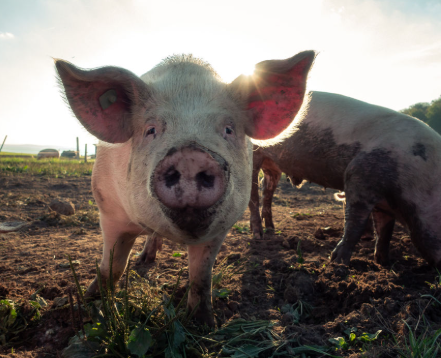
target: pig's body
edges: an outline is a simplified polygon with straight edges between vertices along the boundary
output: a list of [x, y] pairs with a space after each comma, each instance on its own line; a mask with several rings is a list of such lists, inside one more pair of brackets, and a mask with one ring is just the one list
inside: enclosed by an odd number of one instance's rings
[[[209, 65], [191, 56], [175, 56], [166, 60], [140, 78], [122, 68], [108, 67], [88, 71], [82, 70], [64, 61], [57, 61], [56, 66], [69, 103], [74, 113], [87, 130], [103, 141], [99, 146], [92, 176], [92, 189], [99, 209], [104, 245], [100, 270], [104, 281], [110, 277], [109, 254], [114, 250], [112, 270], [114, 280], [118, 280], [124, 272], [133, 243], [139, 234], [149, 234], [155, 238], [162, 237], [188, 245], [190, 291], [188, 297], [188, 307], [190, 311], [197, 307], [195, 318], [213, 327], [214, 323], [211, 301], [211, 270], [220, 247], [229, 229], [240, 217], [248, 204], [251, 186], [252, 156], [252, 145], [249, 138], [266, 139], [276, 136], [289, 126], [303, 102], [307, 75], [315, 56], [311, 50], [288, 59], [259, 62], [252, 77], [240, 76], [230, 84], [224, 83]], [[98, 279], [88, 287], [88, 296], [97, 291]]]
[[272, 194], [283, 171], [290, 178], [293, 184], [299, 185], [304, 179], [326, 187], [346, 191], [345, 234], [332, 254], [331, 259], [348, 263], [354, 246], [361, 237], [371, 211], [373, 215], [377, 236], [375, 259], [382, 264], [387, 263], [389, 243], [396, 218], [409, 228], [413, 242], [427, 261], [433, 265], [441, 266], [441, 164], [441, 138], [435, 131], [419, 120], [383, 107], [373, 105], [340, 95], [320, 92], [312, 92], [309, 107], [303, 116], [297, 117], [293, 134], [283, 142], [275, 145], [256, 147], [254, 153], [253, 184], [250, 205], [252, 230], [255, 238], [261, 237], [263, 233], [259, 212], [259, 197], [257, 183], [260, 167], [264, 172], [264, 193], [262, 217], [267, 227], [273, 228], [271, 209]]
[[[229, 229], [237, 220], [238, 212], [244, 212], [248, 202], [247, 191], [250, 191], [251, 181], [235, 182], [232, 187], [243, 185], [245, 191], [233, 194], [233, 189], [225, 198], [225, 205], [217, 212], [209, 230], [200, 235], [180, 231], [164, 213], [157, 200], [149, 201], [145, 196], [140, 194], [142, 182], [129, 180], [130, 173], [129, 169], [132, 158], [132, 143], [130, 141], [121, 145], [111, 146], [103, 144], [98, 147], [97, 156], [92, 177], [92, 188], [94, 196], [100, 211], [100, 223], [103, 233], [104, 244], [101, 271], [104, 277], [108, 277], [110, 255], [111, 249], [115, 250], [113, 265], [114, 280], [119, 279], [125, 268], [128, 256], [136, 238], [142, 234], [154, 235], [167, 238], [179, 243], [188, 245], [190, 276], [195, 291], [190, 291], [189, 298], [189, 305], [194, 308], [198, 303], [204, 313], [199, 319], [212, 326], [211, 309], [211, 269], [219, 249]], [[247, 162], [251, 162], [251, 144], [247, 144], [248, 148], [241, 154], [246, 157]], [[89, 294], [95, 292], [99, 281], [95, 280], [88, 289]], [[242, 169], [245, 177], [251, 177], [251, 169], [249, 165]], [[145, 207], [140, 211], [141, 205]]]

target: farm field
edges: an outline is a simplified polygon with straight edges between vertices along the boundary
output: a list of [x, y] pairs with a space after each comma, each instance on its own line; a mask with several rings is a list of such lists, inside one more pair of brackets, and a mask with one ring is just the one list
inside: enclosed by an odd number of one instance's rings
[[[266, 233], [263, 240], [253, 240], [249, 230], [249, 212], [245, 212], [242, 218], [231, 230], [216, 261], [214, 273], [231, 271], [217, 284], [214, 307], [218, 327], [240, 318], [250, 322], [273, 321], [275, 334], [287, 343], [283, 348], [266, 350], [258, 357], [268, 357], [280, 351], [282, 357], [437, 357], [436, 353], [414, 354], [418, 343], [427, 350], [441, 326], [441, 274], [426, 263], [415, 249], [403, 227], [396, 225], [390, 252], [391, 265], [383, 268], [373, 262], [375, 241], [371, 238], [362, 239], [355, 249], [350, 266], [331, 264], [328, 257], [343, 234], [343, 205], [333, 199], [333, 192], [309, 183], [299, 189], [293, 188], [283, 178], [275, 194], [273, 213], [276, 229], [274, 233]], [[61, 353], [78, 329], [73, 325], [68, 303], [60, 304], [60, 298], [66, 297], [75, 284], [67, 256], [78, 261], [76, 272], [80, 285], [86, 287], [94, 277], [96, 261], [101, 259], [102, 243], [99, 226], [99, 215], [90, 190], [90, 171], [93, 164], [68, 168], [58, 167], [54, 161], [33, 169], [30, 164], [2, 159], [0, 163], [0, 222], [20, 221], [29, 224], [20, 231], [0, 234], [0, 301], [8, 299], [25, 306], [36, 291], [48, 304], [39, 310], [41, 317], [30, 319], [27, 328], [16, 334], [0, 331], [0, 357], [61, 357]], [[160, 292], [170, 293], [181, 269], [182, 277], [176, 290], [176, 305], [184, 294], [188, 278], [186, 248], [166, 240], [153, 265], [135, 264], [144, 245], [144, 237], [139, 237], [132, 251], [130, 269], [137, 273]], [[48, 208], [53, 199], [70, 200], [77, 210], [73, 216], [58, 215]], [[329, 347], [326, 354], [308, 350], [300, 354], [296, 347]], [[240, 357], [239, 350], [230, 354], [224, 351], [224, 356]], [[188, 351], [185, 356], [196, 357], [205, 355]], [[247, 356], [257, 357], [255, 351]]]

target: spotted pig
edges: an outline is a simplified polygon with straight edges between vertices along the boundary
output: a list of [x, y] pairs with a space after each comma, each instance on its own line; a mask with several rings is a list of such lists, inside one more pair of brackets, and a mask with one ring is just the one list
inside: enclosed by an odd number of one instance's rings
[[344, 236], [331, 254], [331, 260], [348, 264], [353, 250], [363, 233], [372, 212], [377, 239], [374, 257], [379, 264], [388, 263], [388, 250], [396, 219], [408, 227], [413, 243], [427, 262], [441, 268], [441, 136], [424, 123], [415, 118], [391, 110], [337, 94], [311, 91], [309, 102], [295, 120], [289, 134], [284, 141], [255, 145], [252, 181], [252, 192], [249, 206], [251, 213], [251, 227], [255, 238], [262, 238], [263, 232], [259, 209], [258, 174], [262, 167], [264, 174], [264, 184], [262, 216], [267, 228], [274, 228], [271, 210], [272, 196], [283, 171], [295, 186], [306, 180], [330, 188], [344, 191], [346, 196]]

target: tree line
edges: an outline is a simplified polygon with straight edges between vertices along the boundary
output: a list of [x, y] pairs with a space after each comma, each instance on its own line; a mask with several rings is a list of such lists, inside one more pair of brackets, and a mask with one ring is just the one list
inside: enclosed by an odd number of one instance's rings
[[441, 134], [441, 95], [440, 98], [436, 99], [429, 103], [425, 102], [417, 103], [407, 108], [400, 111], [400, 112], [417, 118], [421, 120], [426, 123], [440, 134]]

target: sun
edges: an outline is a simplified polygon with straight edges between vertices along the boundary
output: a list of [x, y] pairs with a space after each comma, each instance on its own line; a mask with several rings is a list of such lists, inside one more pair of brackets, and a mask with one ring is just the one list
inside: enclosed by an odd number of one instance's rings
[[221, 76], [223, 80], [227, 82], [228, 83], [232, 81], [236, 78], [241, 75], [249, 76], [253, 74], [255, 69], [255, 62], [253, 61], [247, 61], [249, 62], [242, 61], [244, 62], [234, 64], [234, 66], [226, 66], [224, 67], [220, 66], [220, 68], [216, 69]]
[[253, 74], [255, 70], [255, 66], [254, 64], [250, 66], [245, 66], [242, 70], [241, 74], [247, 76], [249, 76]]

